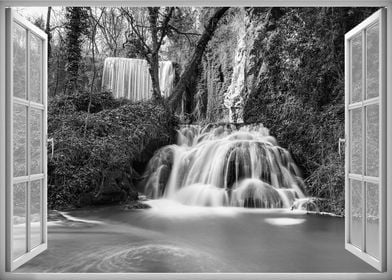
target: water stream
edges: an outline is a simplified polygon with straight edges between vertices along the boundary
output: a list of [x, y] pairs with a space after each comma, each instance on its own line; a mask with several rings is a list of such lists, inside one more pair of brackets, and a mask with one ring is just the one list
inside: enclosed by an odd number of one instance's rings
[[[119, 98], [125, 98], [134, 101], [149, 100], [152, 96], [152, 84], [149, 72], [149, 66], [146, 60], [141, 59], [137, 59], [114, 57], [109, 57], [105, 59], [102, 80], [102, 88], [113, 93], [114, 97]], [[172, 61], [161, 61], [159, 64], [159, 74], [160, 88], [162, 96], [168, 97], [172, 92], [175, 75], [175, 70]]]
[[316, 205], [304, 195], [304, 184], [298, 169], [287, 150], [277, 145], [276, 139], [269, 135], [269, 130], [260, 124], [243, 126], [239, 128], [232, 124], [214, 125], [203, 126], [191, 125], [182, 127], [178, 132], [178, 144], [162, 147], [150, 161], [145, 176], [144, 186], [146, 194], [152, 199], [164, 198], [176, 201], [186, 205], [209, 206], [234, 206], [252, 208], [291, 208], [313, 210], [317, 210]]

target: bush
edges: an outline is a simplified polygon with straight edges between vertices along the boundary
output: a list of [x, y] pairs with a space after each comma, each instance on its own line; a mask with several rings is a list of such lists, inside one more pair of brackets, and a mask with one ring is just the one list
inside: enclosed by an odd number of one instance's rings
[[59, 96], [49, 101], [48, 124], [49, 138], [54, 137], [55, 149], [53, 159], [49, 154], [48, 167], [48, 208], [64, 208], [79, 207], [91, 204], [107, 203], [138, 199], [135, 184], [139, 177], [139, 173], [144, 167], [152, 153], [161, 146], [170, 144], [174, 141], [177, 122], [173, 115], [169, 112], [163, 106], [152, 101], [136, 103], [113, 99], [109, 93], [93, 93], [92, 98], [91, 113], [86, 112], [90, 98], [89, 93], [81, 93], [74, 96]]

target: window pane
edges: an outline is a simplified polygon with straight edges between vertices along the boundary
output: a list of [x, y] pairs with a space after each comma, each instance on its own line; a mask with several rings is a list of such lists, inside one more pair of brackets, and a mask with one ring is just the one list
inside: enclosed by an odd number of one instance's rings
[[362, 193], [362, 182], [354, 180], [350, 180], [351, 199], [350, 220], [351, 221], [350, 226], [350, 243], [360, 248], [361, 248], [362, 238], [362, 227], [363, 223], [362, 212], [362, 200], [363, 202]]
[[379, 229], [380, 223], [379, 218], [379, 189], [378, 184], [366, 183], [367, 188], [366, 195], [366, 251], [371, 255], [379, 259]]
[[26, 99], [26, 56], [27, 58], [26, 51], [26, 30], [19, 25], [15, 23], [14, 25], [13, 40], [13, 86], [14, 96]]
[[42, 83], [42, 65], [41, 61], [42, 53], [42, 42], [39, 38], [32, 34], [30, 36], [30, 66], [29, 64], [30, 78], [29, 82], [30, 84], [30, 100], [40, 103], [42, 99], [41, 97], [42, 95], [41, 85]]
[[376, 105], [371, 105], [366, 107], [366, 165], [366, 175], [370, 176], [379, 177], [379, 104], [374, 104]]
[[379, 94], [379, 25], [378, 23], [368, 29], [366, 33], [367, 39], [367, 79], [367, 98], [377, 97]]
[[13, 259], [17, 258], [24, 254], [27, 250], [26, 245], [26, 183], [21, 183], [19, 184], [15, 184], [13, 188]]
[[351, 44], [352, 49], [351, 60], [351, 64], [352, 68], [351, 71], [352, 83], [351, 98], [351, 102], [357, 102], [362, 100], [362, 33], [352, 39]]
[[357, 108], [359, 109], [354, 109], [350, 111], [351, 134], [350, 132], [351, 149], [350, 153], [351, 157], [350, 171], [351, 173], [362, 174], [362, 155], [363, 151], [362, 144], [362, 108]]
[[43, 111], [31, 108], [30, 111], [31, 112], [30, 119], [30, 135], [31, 163], [31, 174], [43, 173], [42, 166], [42, 112]]
[[14, 177], [22, 176], [27, 175], [27, 161], [26, 154], [27, 148], [26, 150], [27, 122], [27, 107], [23, 105], [18, 104], [14, 104], [13, 109], [13, 158], [14, 156], [13, 166], [14, 170], [13, 171]]
[[42, 181], [38, 180], [36, 181], [31, 182], [31, 189], [30, 193], [31, 197], [30, 215], [31, 227], [31, 248], [33, 248], [41, 244], [42, 242], [42, 229], [41, 218], [42, 220], [41, 211], [41, 187]]

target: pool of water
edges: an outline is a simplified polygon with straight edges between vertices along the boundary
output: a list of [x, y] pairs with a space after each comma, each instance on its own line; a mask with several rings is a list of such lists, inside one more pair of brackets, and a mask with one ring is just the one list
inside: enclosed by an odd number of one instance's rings
[[292, 211], [285, 209], [249, 209], [229, 207], [201, 207], [185, 206], [168, 200], [156, 200], [147, 202], [151, 209], [124, 210], [119, 206], [70, 211], [64, 214], [67, 220], [48, 222], [48, 250], [18, 269], [18, 272], [374, 272], [375, 270], [344, 249], [344, 219], [330, 216], [309, 215], [304, 211]]

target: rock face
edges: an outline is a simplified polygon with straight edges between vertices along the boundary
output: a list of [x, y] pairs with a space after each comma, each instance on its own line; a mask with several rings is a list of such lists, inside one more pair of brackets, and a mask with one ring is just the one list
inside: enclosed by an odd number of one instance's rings
[[246, 34], [245, 27], [244, 25], [239, 29], [240, 35], [238, 41], [235, 55], [234, 60], [234, 66], [230, 84], [224, 96], [224, 104], [226, 108], [229, 112], [229, 121], [236, 123], [242, 123], [243, 121], [242, 115], [243, 107], [243, 97], [246, 92], [246, 87], [245, 83], [246, 75], [246, 64], [248, 55], [247, 52], [247, 45], [245, 40]]
[[206, 94], [206, 120], [212, 122], [221, 122], [243, 123], [243, 115], [244, 103], [247, 97], [254, 87], [255, 81], [260, 75], [264, 68], [260, 58], [260, 42], [264, 37], [263, 35], [266, 28], [265, 23], [265, 17], [268, 16], [267, 9], [238, 8], [228, 15], [230, 22], [222, 25], [214, 38], [210, 43], [209, 48], [206, 52], [203, 67], [203, 74], [199, 87], [202, 92]]
[[231, 83], [233, 73], [235, 56], [239, 38], [243, 29], [243, 20], [244, 14], [243, 9], [237, 8], [229, 10], [225, 17], [221, 20], [221, 24], [215, 33], [208, 46], [204, 54], [202, 66], [202, 72], [198, 86], [197, 103], [196, 108], [202, 118], [209, 122], [229, 122], [229, 111], [224, 103], [226, 94]]

